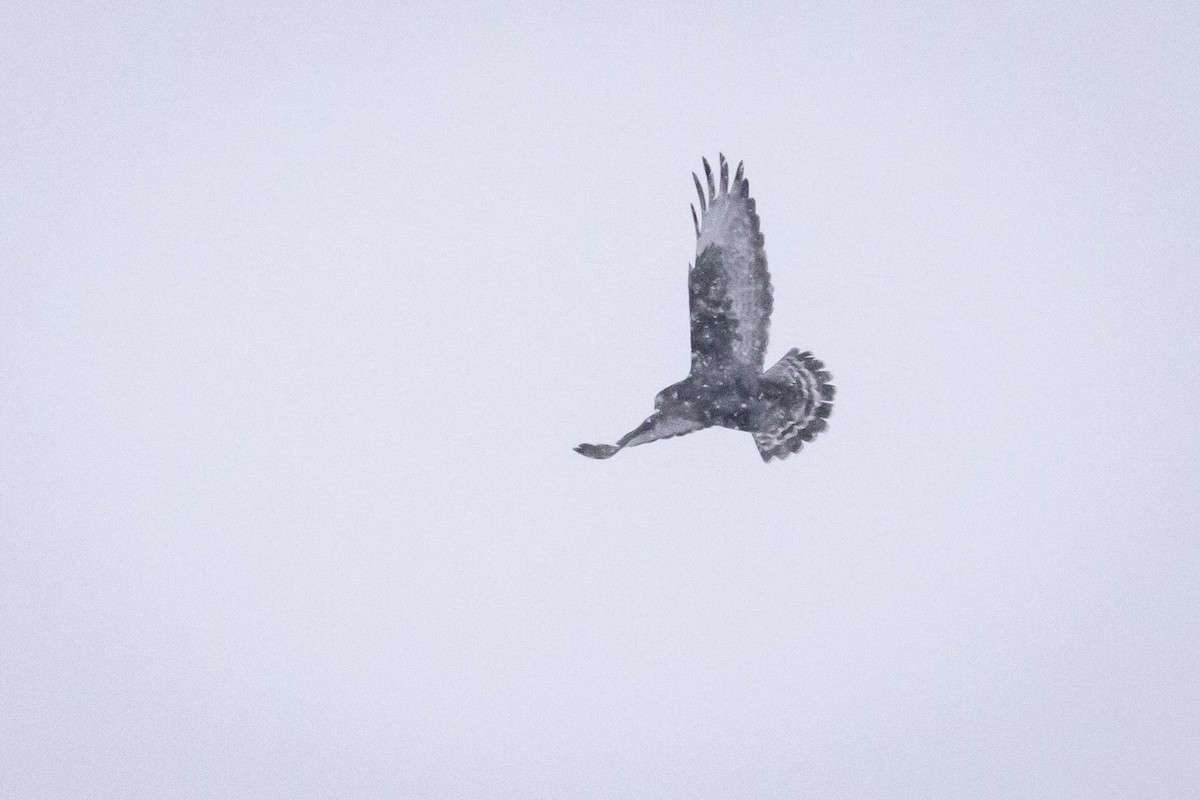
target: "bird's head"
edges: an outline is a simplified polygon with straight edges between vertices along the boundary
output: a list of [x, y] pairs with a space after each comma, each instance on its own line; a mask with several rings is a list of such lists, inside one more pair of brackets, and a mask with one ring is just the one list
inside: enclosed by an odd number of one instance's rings
[[675, 384], [664, 389], [657, 394], [654, 400], [654, 406], [656, 410], [661, 410], [665, 407], [669, 407], [675, 404], [679, 401], [679, 388], [680, 384]]
[[694, 417], [697, 410], [697, 395], [689, 380], [685, 380], [665, 388], [656, 395], [654, 403], [656, 411], [661, 414], [687, 418]]

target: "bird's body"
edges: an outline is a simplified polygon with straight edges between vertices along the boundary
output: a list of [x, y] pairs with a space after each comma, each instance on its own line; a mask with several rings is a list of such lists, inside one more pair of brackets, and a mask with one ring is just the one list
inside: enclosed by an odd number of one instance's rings
[[753, 433], [763, 461], [789, 456], [826, 427], [834, 390], [823, 364], [809, 353], [792, 350], [766, 372], [762, 372], [773, 300], [759, 220], [740, 163], [731, 185], [726, 161], [721, 155], [719, 192], [707, 160], [703, 160], [709, 197], [694, 174], [701, 214], [692, 209], [697, 239], [696, 262], [689, 270], [689, 298], [692, 359], [688, 377], [660, 392], [655, 401], [656, 412], [614, 445], [580, 444], [575, 451], [592, 458], [609, 458], [621, 449], [717, 426]]

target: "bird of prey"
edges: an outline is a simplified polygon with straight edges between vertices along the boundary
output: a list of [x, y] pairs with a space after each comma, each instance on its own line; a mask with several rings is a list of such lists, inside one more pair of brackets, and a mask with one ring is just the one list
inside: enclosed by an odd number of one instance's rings
[[755, 205], [740, 162], [731, 184], [727, 160], [719, 155], [719, 188], [707, 160], [702, 158], [708, 195], [693, 172], [701, 214], [691, 207], [697, 242], [695, 265], [689, 265], [688, 283], [691, 332], [691, 368], [687, 378], [662, 390], [655, 399], [655, 412], [614, 444], [580, 444], [575, 451], [594, 459], [608, 459], [622, 449], [718, 426], [751, 433], [764, 463], [794, 453], [827, 427], [835, 391], [823, 363], [808, 352], [792, 349], [764, 373], [763, 366], [773, 302], [771, 284]]

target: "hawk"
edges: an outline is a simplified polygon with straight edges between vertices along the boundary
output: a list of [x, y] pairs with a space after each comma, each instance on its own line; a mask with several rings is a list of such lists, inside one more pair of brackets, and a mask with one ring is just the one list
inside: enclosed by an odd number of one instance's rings
[[764, 462], [793, 454], [827, 427], [835, 390], [824, 364], [810, 353], [792, 349], [764, 373], [763, 365], [773, 301], [771, 283], [756, 208], [740, 162], [731, 184], [727, 160], [719, 155], [719, 188], [707, 160], [702, 158], [708, 194], [694, 172], [693, 177], [699, 199], [700, 215], [691, 207], [697, 242], [695, 264], [689, 266], [688, 282], [691, 332], [691, 368], [688, 377], [657, 393], [654, 412], [643, 423], [619, 439], [617, 444], [580, 444], [575, 451], [594, 459], [608, 459], [622, 449], [718, 426], [751, 433]]

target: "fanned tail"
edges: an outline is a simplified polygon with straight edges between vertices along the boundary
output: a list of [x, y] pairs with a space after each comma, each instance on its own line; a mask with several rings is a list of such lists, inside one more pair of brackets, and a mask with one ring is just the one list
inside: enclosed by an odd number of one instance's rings
[[752, 434], [764, 463], [773, 458], [783, 459], [801, 449], [803, 445], [828, 427], [827, 420], [832, 411], [832, 400], [836, 390], [823, 363], [810, 352], [792, 349], [762, 376], [763, 396], [772, 402], [772, 409], [760, 430]]

